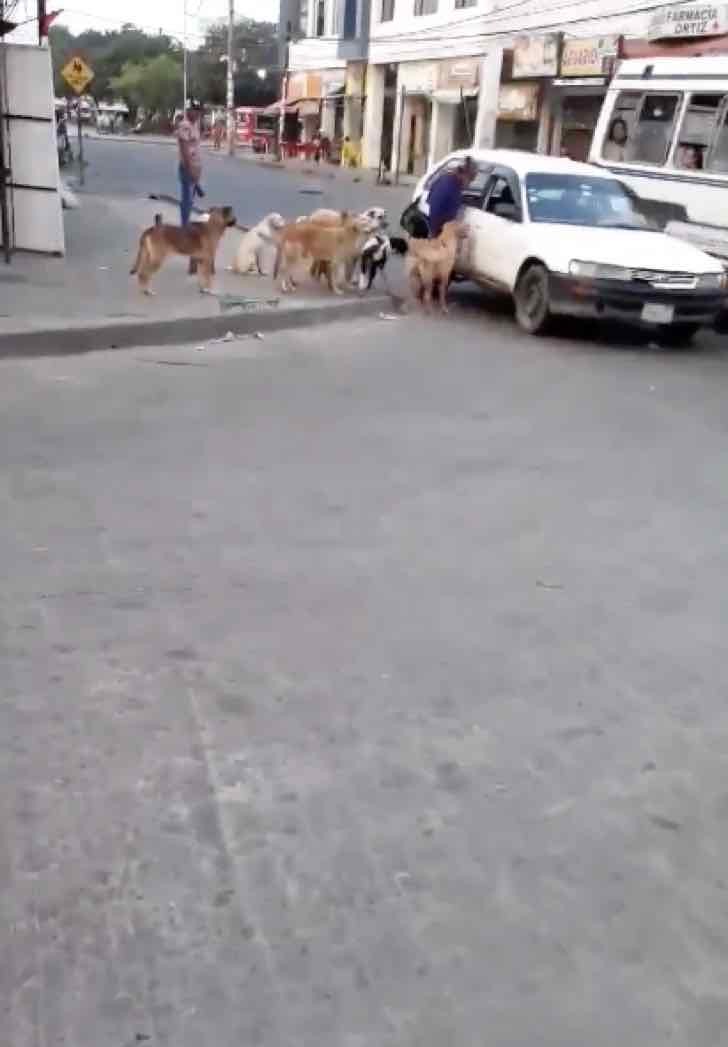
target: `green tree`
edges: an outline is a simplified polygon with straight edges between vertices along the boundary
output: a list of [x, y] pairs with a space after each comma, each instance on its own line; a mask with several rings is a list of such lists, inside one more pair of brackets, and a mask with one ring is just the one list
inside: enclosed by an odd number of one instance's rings
[[[279, 84], [277, 26], [247, 18], [236, 21], [233, 46], [236, 66], [234, 78], [235, 105], [265, 105], [277, 99]], [[210, 27], [202, 45], [190, 55], [190, 92], [204, 103], [224, 106], [226, 99], [226, 62], [220, 60], [227, 56], [227, 26], [222, 22]], [[268, 76], [262, 81], [256, 73], [261, 68], [268, 70]]]
[[112, 78], [110, 85], [113, 92], [125, 100], [133, 114], [139, 107], [143, 107], [148, 116], [156, 115], [167, 119], [171, 117], [177, 105], [181, 100], [182, 84], [182, 67], [177, 55], [161, 54], [153, 58], [139, 62], [129, 61], [125, 63], [119, 76]]
[[92, 67], [95, 75], [89, 91], [97, 101], [110, 100], [113, 93], [112, 81], [121, 76], [124, 65], [129, 62], [141, 63], [162, 55], [181, 56], [179, 46], [169, 37], [163, 34], [149, 35], [127, 23], [119, 31], [103, 32], [89, 30], [75, 36], [63, 25], [52, 26], [49, 36], [53, 62], [55, 90], [58, 96], [69, 95], [71, 91], [60, 76], [60, 70], [73, 54], [80, 53]]

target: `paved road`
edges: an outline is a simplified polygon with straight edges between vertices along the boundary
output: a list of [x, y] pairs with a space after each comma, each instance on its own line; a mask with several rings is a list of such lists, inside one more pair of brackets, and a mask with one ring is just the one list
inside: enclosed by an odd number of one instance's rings
[[[365, 182], [355, 183], [348, 177], [313, 177], [249, 161], [205, 152], [204, 182], [210, 202], [231, 203], [242, 224], [253, 224], [265, 214], [275, 210], [292, 217], [321, 206], [361, 210], [374, 203], [388, 208], [393, 219], [397, 219], [412, 190], [405, 187], [376, 187]], [[167, 145], [89, 138], [85, 145], [88, 162], [86, 191], [111, 195], [146, 195], [152, 191], [178, 194], [175, 147]]]
[[365, 322], [198, 350], [181, 348], [0, 364], [3, 670], [0, 863], [5, 931], [0, 937], [1, 1040], [13, 1047], [156, 1047], [370, 1047], [594, 1047], [720, 1044], [728, 1022], [728, 878], [725, 669], [726, 573], [726, 358], [718, 352], [668, 353], [564, 339], [537, 341], [516, 334], [508, 317], [467, 315], [442, 321]]

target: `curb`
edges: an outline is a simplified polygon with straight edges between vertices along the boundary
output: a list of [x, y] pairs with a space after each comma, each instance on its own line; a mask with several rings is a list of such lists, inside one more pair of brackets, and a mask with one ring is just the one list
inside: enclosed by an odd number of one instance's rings
[[394, 308], [388, 296], [376, 295], [363, 299], [344, 299], [331, 304], [286, 308], [280, 311], [225, 313], [217, 316], [189, 317], [111, 325], [53, 329], [0, 334], [0, 358], [77, 355], [95, 351], [204, 342], [223, 337], [228, 332], [238, 335], [253, 335], [259, 332], [272, 332], [361, 317], [370, 317]]

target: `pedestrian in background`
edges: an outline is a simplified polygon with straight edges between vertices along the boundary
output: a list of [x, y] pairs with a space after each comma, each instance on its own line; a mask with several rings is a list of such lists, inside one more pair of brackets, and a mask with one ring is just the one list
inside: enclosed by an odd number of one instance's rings
[[216, 151], [220, 151], [226, 128], [226, 122], [224, 116], [218, 115], [215, 119], [213, 130], [213, 146]]
[[179, 149], [179, 177], [181, 190], [180, 207], [181, 224], [185, 226], [190, 222], [194, 195], [204, 196], [200, 183], [202, 168], [200, 120], [201, 113], [199, 106], [190, 106], [177, 128], [177, 137]]

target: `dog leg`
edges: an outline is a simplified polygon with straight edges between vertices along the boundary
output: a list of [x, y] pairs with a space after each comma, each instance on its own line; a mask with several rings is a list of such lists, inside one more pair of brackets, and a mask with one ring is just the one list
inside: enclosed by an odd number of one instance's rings
[[212, 276], [214, 269], [214, 262], [210, 259], [204, 259], [199, 262], [198, 273], [199, 285], [200, 293], [205, 294], [212, 294]]
[[256, 269], [259, 276], [264, 276], [265, 274], [262, 264], [263, 246], [259, 245], [255, 252], [254, 260]]
[[439, 301], [442, 314], [447, 314], [449, 310], [447, 303], [447, 299], [448, 281], [441, 279], [438, 282]]
[[336, 285], [335, 278], [335, 268], [333, 262], [329, 262], [327, 270], [327, 280], [330, 291], [336, 295], [340, 295], [344, 292]]

